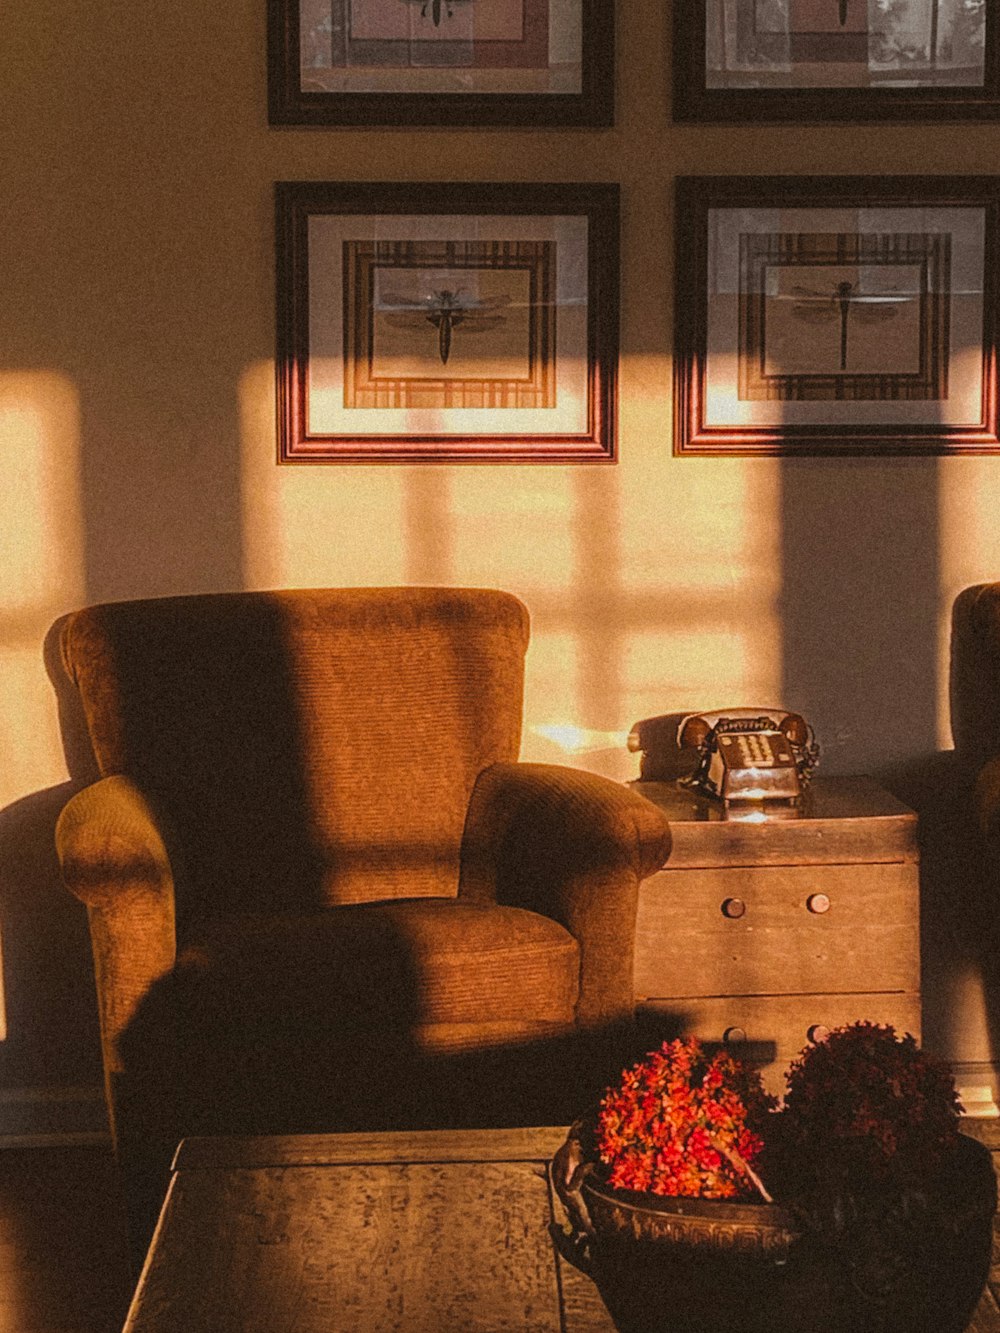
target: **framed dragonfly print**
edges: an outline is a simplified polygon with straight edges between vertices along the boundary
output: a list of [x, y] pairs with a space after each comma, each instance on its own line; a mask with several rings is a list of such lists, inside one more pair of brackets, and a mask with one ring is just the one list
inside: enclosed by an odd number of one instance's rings
[[746, 120], [841, 121], [988, 118], [1000, 117], [1000, 7], [992, 0], [685, 0], [674, 5], [674, 114], [677, 121]]
[[681, 455], [986, 453], [999, 449], [997, 413], [997, 238], [1000, 233], [1000, 177], [691, 177], [678, 180], [674, 452]]
[[380, 125], [611, 125], [614, 106], [614, 0], [268, 0], [269, 114], [271, 124]]
[[619, 187], [611, 184], [399, 184], [283, 182], [276, 186], [277, 260], [277, 366], [279, 457], [282, 462], [455, 461], [610, 461], [615, 457], [619, 304]]

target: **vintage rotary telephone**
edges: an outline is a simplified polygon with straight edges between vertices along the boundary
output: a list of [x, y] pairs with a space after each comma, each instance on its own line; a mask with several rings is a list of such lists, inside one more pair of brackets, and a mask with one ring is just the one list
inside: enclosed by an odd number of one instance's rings
[[640, 778], [645, 781], [678, 780], [724, 802], [765, 800], [797, 801], [820, 757], [812, 729], [802, 716], [779, 708], [728, 708], [705, 713], [669, 714], [636, 723], [628, 738], [628, 750], [641, 753]]

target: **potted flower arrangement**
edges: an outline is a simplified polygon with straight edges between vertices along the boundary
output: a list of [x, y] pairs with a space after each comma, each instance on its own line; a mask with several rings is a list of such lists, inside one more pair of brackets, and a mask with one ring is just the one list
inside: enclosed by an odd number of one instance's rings
[[992, 1162], [984, 1146], [960, 1132], [961, 1107], [950, 1072], [919, 1049], [912, 1035], [898, 1036], [890, 1026], [859, 1022], [833, 1031], [826, 1040], [807, 1048], [788, 1070], [784, 1102], [769, 1137], [773, 1176], [783, 1198], [794, 1211], [813, 1270], [821, 1271], [853, 1313], [851, 1327], [908, 1330], [964, 1330], [987, 1280], [997, 1194]]
[[808, 1047], [790, 1068], [782, 1106], [764, 1092], [759, 1077], [725, 1052], [710, 1053], [696, 1039], [668, 1042], [624, 1072], [620, 1084], [606, 1090], [595, 1112], [576, 1124], [554, 1162], [553, 1178], [575, 1228], [577, 1246], [621, 1329], [689, 1331], [775, 1329], [816, 1333], [958, 1333], [969, 1321], [987, 1276], [996, 1186], [989, 1153], [959, 1130], [960, 1107], [950, 1073], [919, 1050], [914, 1039], [877, 1024], [855, 1023]]

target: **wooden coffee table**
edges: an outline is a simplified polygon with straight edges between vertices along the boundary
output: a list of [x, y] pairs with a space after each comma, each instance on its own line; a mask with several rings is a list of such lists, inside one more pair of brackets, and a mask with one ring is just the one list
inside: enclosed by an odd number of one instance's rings
[[557, 1252], [549, 1227], [565, 1220], [547, 1177], [547, 1163], [566, 1135], [564, 1128], [247, 1138], [191, 1138], [180, 1145], [163, 1211], [125, 1326], [125, 1333], [268, 1333], [500, 1333], [613, 1333], [614, 1326], [593, 1283]]

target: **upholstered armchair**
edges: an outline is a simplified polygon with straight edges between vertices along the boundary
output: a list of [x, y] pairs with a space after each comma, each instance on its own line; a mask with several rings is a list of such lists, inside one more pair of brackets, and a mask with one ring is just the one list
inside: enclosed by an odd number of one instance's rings
[[[985, 860], [989, 876], [988, 901], [993, 921], [984, 917], [982, 901], [968, 914], [980, 941], [986, 934], [1000, 943], [1000, 929], [997, 924], [996, 889], [1000, 887], [1000, 583], [983, 583], [966, 588], [956, 599], [952, 611], [950, 682], [951, 725], [955, 746], [955, 765], [949, 780], [963, 825], [954, 837], [969, 861], [981, 872]], [[966, 867], [962, 878], [969, 879], [971, 867]]]
[[[990, 1096], [996, 1100], [996, 1068], [1000, 1053], [1000, 581], [969, 586], [958, 595], [952, 609], [950, 697], [954, 753], [935, 786], [932, 818], [922, 817], [922, 928], [931, 945], [932, 968], [962, 978], [949, 1008], [944, 1040], [963, 1069], [961, 1081], [981, 1086], [985, 1101], [977, 1109], [963, 1088], [963, 1097], [971, 1113], [990, 1112]], [[978, 982], [982, 988], [982, 1000], [965, 998]], [[937, 843], [945, 849], [934, 858]]]
[[983, 583], [966, 588], [956, 599], [952, 612], [951, 669], [950, 687], [952, 729], [957, 755], [975, 784], [977, 808], [985, 830], [1000, 838], [1000, 583]]
[[85, 733], [99, 777], [68, 801], [56, 831], [65, 883], [89, 908], [111, 1125], [119, 1156], [148, 1215], [176, 1140], [189, 1133], [278, 1132], [447, 1124], [523, 1123], [565, 1119], [572, 1074], [631, 1018], [633, 935], [639, 882], [667, 857], [670, 833], [659, 810], [626, 788], [579, 770], [518, 762], [528, 614], [516, 597], [489, 590], [390, 588], [205, 595], [95, 606], [66, 617], [54, 630], [55, 679], [67, 736]]

